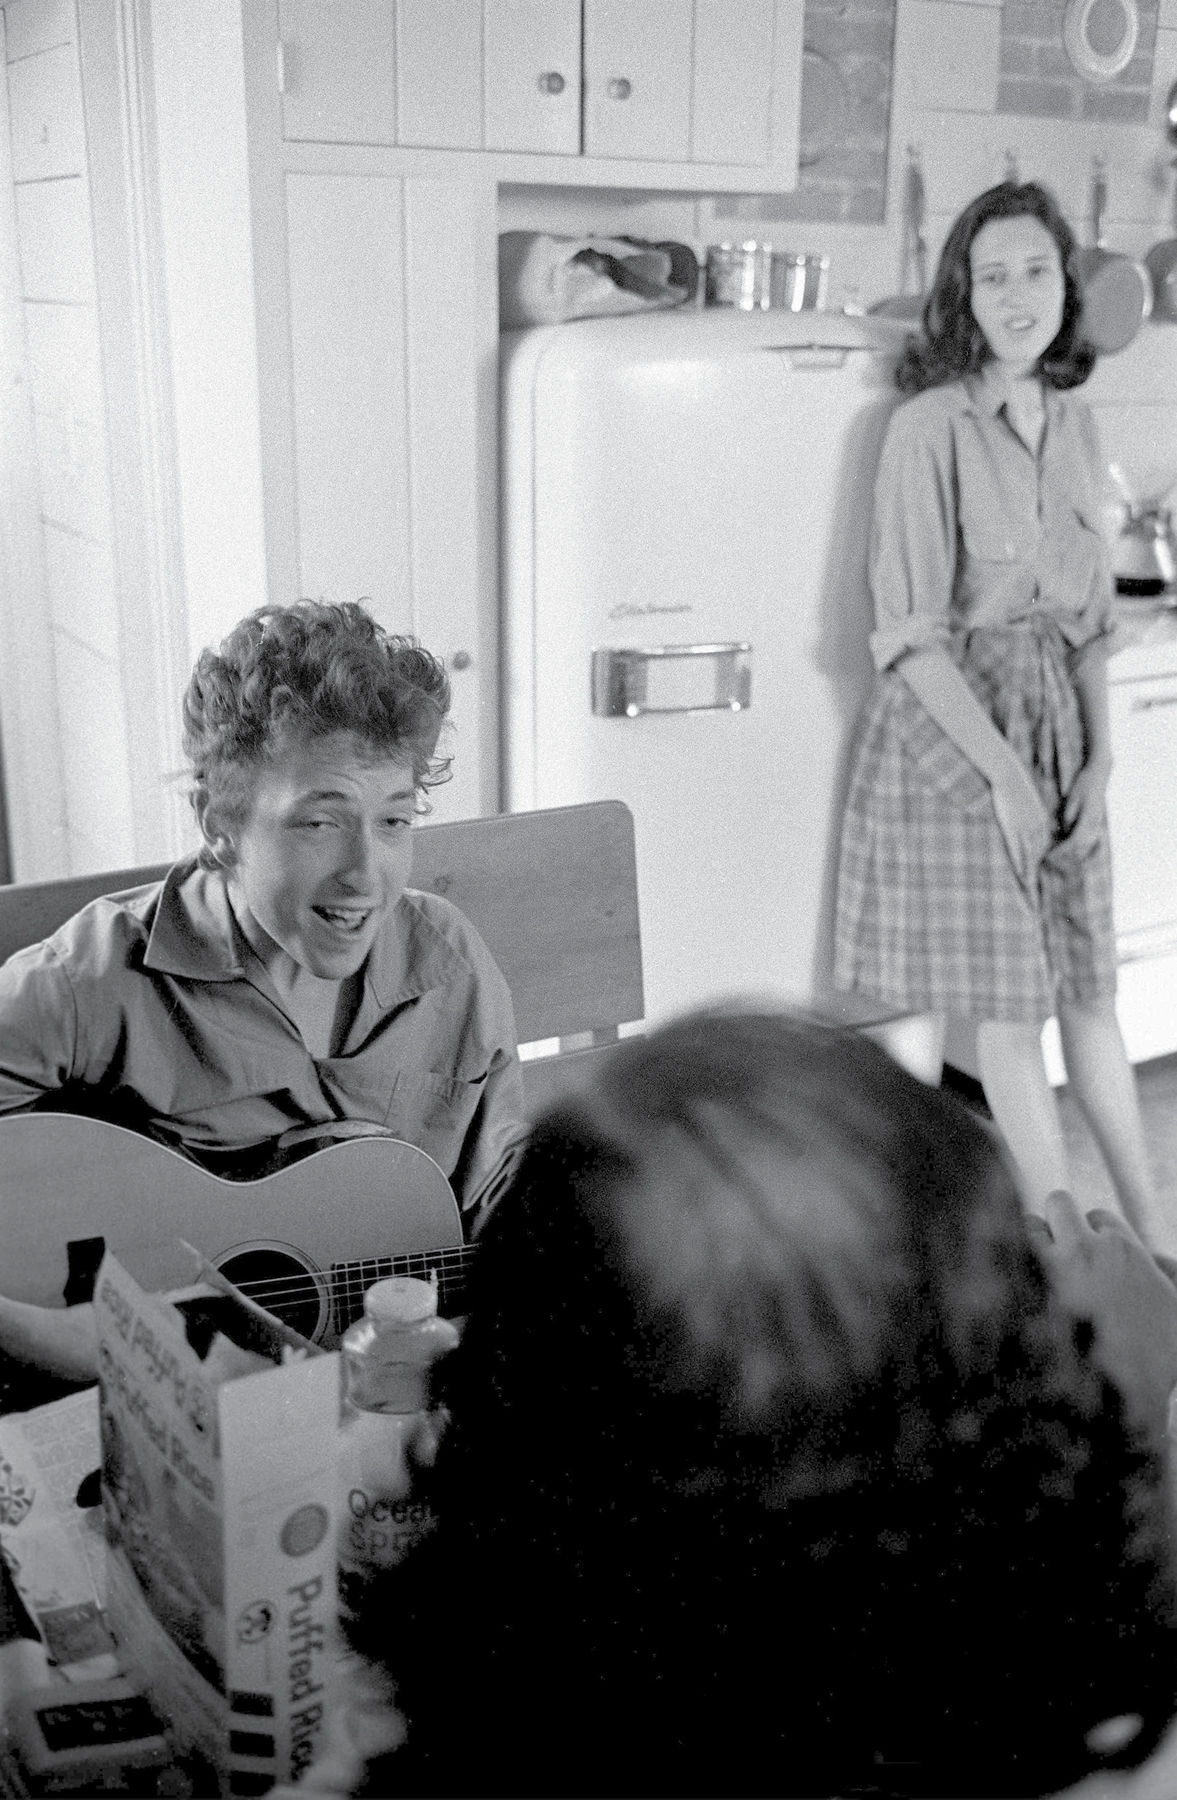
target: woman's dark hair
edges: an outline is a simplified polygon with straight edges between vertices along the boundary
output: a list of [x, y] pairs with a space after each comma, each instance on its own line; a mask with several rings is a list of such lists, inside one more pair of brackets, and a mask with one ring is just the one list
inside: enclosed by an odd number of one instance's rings
[[1177, 1678], [1163, 1478], [1154, 1450], [1129, 1438], [1115, 1395], [1050, 1294], [1007, 1169], [981, 1126], [949, 1099], [909, 1077], [866, 1040], [769, 1014], [698, 1015], [624, 1047], [589, 1092], [539, 1122], [515, 1181], [479, 1242], [463, 1345], [439, 1371], [454, 1418], [434, 1475], [439, 1527], [404, 1566], [374, 1585], [354, 1636], [365, 1655], [391, 1672], [408, 1733], [402, 1748], [371, 1764], [365, 1793], [1030, 1795], [1062, 1788], [1102, 1762], [1088, 1735], [1109, 1717], [1137, 1715], [1124, 1761], [1144, 1756], [1174, 1710]]
[[435, 754], [450, 702], [449, 682], [442, 663], [411, 638], [388, 634], [359, 603], [332, 604], [304, 601], [291, 606], [263, 606], [236, 625], [217, 651], [205, 649], [198, 659], [183, 702], [183, 746], [192, 770], [191, 799], [199, 818], [213, 805], [222, 824], [237, 825], [248, 815], [256, 775], [294, 743], [347, 732], [374, 758], [400, 758], [411, 765], [415, 785], [423, 791], [448, 779], [451, 758]]
[[1084, 382], [1097, 361], [1095, 349], [1080, 335], [1082, 300], [1075, 237], [1051, 193], [1040, 184], [1004, 182], [975, 198], [957, 218], [945, 241], [934, 282], [923, 311], [924, 339], [911, 338], [896, 370], [896, 381], [904, 393], [917, 393], [979, 371], [992, 354], [971, 310], [971, 245], [982, 228], [992, 220], [1029, 216], [1038, 220], [1049, 232], [1058, 247], [1064, 278], [1064, 303], [1060, 330], [1040, 360], [1039, 371], [1043, 380], [1056, 389], [1069, 389]]

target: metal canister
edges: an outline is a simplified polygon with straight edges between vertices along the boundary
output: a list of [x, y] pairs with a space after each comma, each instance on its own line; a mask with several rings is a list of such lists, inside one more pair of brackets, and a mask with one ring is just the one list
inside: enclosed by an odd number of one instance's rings
[[707, 305], [731, 306], [744, 310], [766, 309], [771, 302], [772, 247], [770, 243], [749, 240], [739, 244], [725, 242], [708, 247], [706, 257], [706, 279], [705, 296]]
[[795, 312], [824, 309], [826, 300], [830, 259], [828, 255], [811, 252], [802, 253], [779, 251], [771, 255], [770, 306]]

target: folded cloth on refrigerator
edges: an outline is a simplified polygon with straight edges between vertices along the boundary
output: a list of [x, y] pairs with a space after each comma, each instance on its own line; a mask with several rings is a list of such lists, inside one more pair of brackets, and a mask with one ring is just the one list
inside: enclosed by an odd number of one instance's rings
[[676, 243], [654, 244], [630, 238], [575, 238], [515, 230], [499, 235], [500, 322], [503, 329], [679, 305], [694, 294], [698, 276], [698, 262], [689, 246]]

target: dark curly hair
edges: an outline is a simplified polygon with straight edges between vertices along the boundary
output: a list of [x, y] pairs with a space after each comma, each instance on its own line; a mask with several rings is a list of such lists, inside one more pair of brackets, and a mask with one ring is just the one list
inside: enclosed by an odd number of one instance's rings
[[199, 656], [183, 702], [183, 746], [192, 771], [191, 799], [199, 818], [214, 806], [224, 824], [238, 825], [249, 812], [257, 772], [274, 761], [292, 743], [348, 732], [373, 756], [398, 758], [410, 763], [417, 788], [424, 790], [448, 780], [452, 758], [436, 754], [450, 702], [449, 681], [441, 662], [412, 638], [387, 634], [360, 604], [303, 601], [290, 606], [262, 606], [235, 626], [218, 650], [206, 649]]
[[923, 309], [924, 339], [910, 339], [896, 369], [896, 381], [904, 393], [916, 393], [979, 371], [992, 354], [971, 310], [971, 245], [982, 228], [993, 220], [1031, 215], [1047, 229], [1058, 247], [1064, 276], [1064, 306], [1059, 332], [1040, 360], [1039, 373], [1047, 384], [1059, 390], [1073, 388], [1085, 381], [1095, 365], [1096, 351], [1080, 334], [1082, 298], [1075, 237], [1051, 193], [1039, 183], [1002, 183], [976, 197], [955, 221], [944, 244], [932, 289]]
[[[1007, 1168], [983, 1129], [953, 1101], [909, 1077], [870, 1042], [775, 1015], [697, 1015], [623, 1047], [592, 1089], [539, 1122], [514, 1183], [481, 1237], [461, 1348], [437, 1373], [454, 1418], [433, 1475], [439, 1527], [405, 1565], [371, 1588], [353, 1639], [393, 1679], [408, 1740], [370, 1768], [364, 1794], [1026, 1795], [1054, 1792], [1107, 1763], [1092, 1732], [1107, 1719], [1135, 1715], [1125, 1762], [1145, 1756], [1177, 1706], [1175, 1606], [1159, 1448], [1132, 1436], [1089, 1352], [1090, 1335], [1054, 1304]], [[464, 1679], [461, 1730], [452, 1727], [454, 1642]]]

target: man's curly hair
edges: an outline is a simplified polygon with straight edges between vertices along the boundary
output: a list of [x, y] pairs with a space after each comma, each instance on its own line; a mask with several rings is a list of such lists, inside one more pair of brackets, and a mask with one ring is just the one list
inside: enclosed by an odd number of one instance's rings
[[302, 601], [292, 606], [262, 606], [236, 625], [217, 650], [202, 651], [183, 701], [183, 746], [192, 771], [191, 800], [199, 818], [213, 805], [223, 823], [237, 826], [247, 817], [258, 773], [276, 760], [291, 744], [348, 732], [375, 758], [398, 758], [411, 765], [416, 788], [424, 791], [449, 779], [452, 758], [436, 752], [450, 704], [450, 686], [443, 664], [411, 637], [388, 634], [360, 604]]

